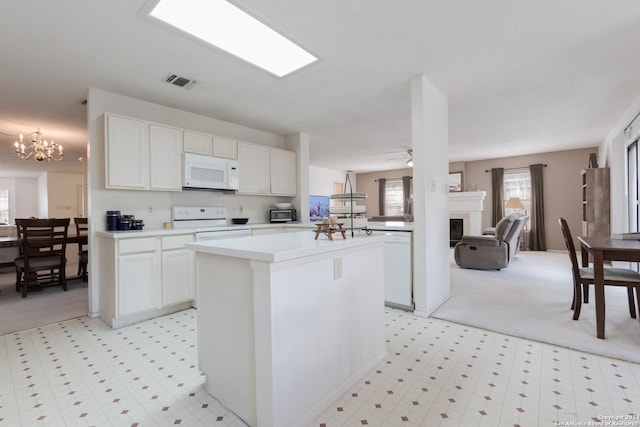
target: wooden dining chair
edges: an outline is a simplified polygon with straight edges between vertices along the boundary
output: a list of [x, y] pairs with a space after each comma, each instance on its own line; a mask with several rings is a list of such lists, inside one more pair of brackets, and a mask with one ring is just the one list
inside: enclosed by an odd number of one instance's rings
[[78, 270], [77, 275], [82, 278], [83, 282], [88, 280], [87, 266], [88, 264], [88, 219], [81, 217], [74, 217], [74, 222], [76, 229], [76, 234], [78, 241]]
[[15, 220], [22, 243], [22, 255], [15, 260], [16, 269], [19, 280], [19, 289], [22, 293], [22, 298], [26, 297], [29, 289], [37, 289], [44, 286], [60, 285], [67, 292], [66, 275], [66, 247], [69, 223], [69, 218], [63, 219], [19, 219]]
[[[573, 320], [578, 320], [580, 313], [583, 300], [588, 303], [588, 300], [582, 296], [589, 293], [589, 285], [594, 283], [594, 272], [593, 268], [587, 267], [579, 267], [574, 242], [568, 225], [565, 219], [560, 216], [559, 221], [563, 235], [569, 254], [571, 260], [574, 285], [573, 298], [571, 308], [574, 312], [573, 316]], [[630, 269], [607, 267], [604, 270], [604, 279], [605, 285], [618, 286], [622, 286], [627, 288], [627, 292], [630, 316], [636, 319], [636, 301], [634, 301], [634, 289], [639, 309], [640, 307], [640, 273]]]

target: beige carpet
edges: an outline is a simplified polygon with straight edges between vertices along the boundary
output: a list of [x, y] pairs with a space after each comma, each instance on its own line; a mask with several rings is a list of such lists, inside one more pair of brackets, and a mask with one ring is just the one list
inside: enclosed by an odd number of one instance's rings
[[524, 251], [519, 253], [508, 268], [497, 271], [482, 271], [462, 269], [456, 266], [451, 256], [451, 298], [435, 311], [433, 317], [497, 332], [554, 344], [591, 353], [640, 363], [640, 321], [629, 317], [626, 288], [606, 287], [606, 340], [596, 339], [595, 306], [592, 286], [590, 292], [590, 304], [583, 304], [580, 319], [573, 322], [570, 307], [572, 295], [572, 279], [568, 254]]
[[[68, 281], [68, 291], [64, 292], [60, 286], [45, 288], [40, 291], [29, 292], [26, 298], [21, 298], [21, 294], [15, 291], [15, 271], [4, 269], [0, 276], [0, 335], [47, 325], [74, 318], [86, 316], [88, 312], [88, 290], [87, 283], [76, 279]], [[67, 270], [68, 276], [74, 276], [77, 270], [77, 265], [69, 264]]]

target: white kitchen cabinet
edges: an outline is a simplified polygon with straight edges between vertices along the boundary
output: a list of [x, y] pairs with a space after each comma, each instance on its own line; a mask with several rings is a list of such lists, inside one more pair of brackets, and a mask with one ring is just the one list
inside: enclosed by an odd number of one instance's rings
[[291, 151], [272, 148], [260, 145], [238, 142], [238, 157], [240, 172], [240, 187], [237, 193], [266, 195], [295, 196], [297, 191], [297, 168], [296, 153]]
[[170, 236], [162, 237], [162, 302], [163, 306], [175, 304], [194, 300], [195, 290], [195, 257], [193, 251], [185, 248], [185, 244], [194, 241], [194, 234]]
[[192, 131], [184, 131], [183, 151], [185, 152], [237, 160], [237, 141], [230, 139], [211, 135]]
[[147, 129], [147, 123], [143, 121], [109, 114], [105, 114], [105, 134], [106, 163], [105, 167], [106, 173], [106, 188], [147, 189], [149, 185], [149, 175], [148, 162], [149, 144]]
[[270, 162], [269, 147], [241, 142], [237, 143], [239, 167], [239, 188], [238, 193], [251, 194], [268, 194], [270, 189]]
[[183, 151], [185, 152], [204, 155], [211, 156], [213, 153], [213, 140], [212, 135], [191, 131], [185, 130], [183, 134]]
[[232, 159], [237, 160], [238, 157], [237, 152], [237, 141], [225, 138], [213, 136], [213, 156], [218, 157]]
[[130, 239], [119, 241], [117, 247], [117, 282], [116, 287], [117, 303], [116, 312], [118, 317], [136, 314], [158, 308], [160, 304], [160, 262], [159, 240], [153, 236], [148, 238]]
[[194, 241], [193, 233], [179, 233], [159, 231], [153, 234], [143, 230], [144, 235], [138, 236], [136, 232], [118, 233], [98, 231], [98, 244], [100, 256], [100, 317], [115, 329], [154, 317], [190, 308], [195, 294], [195, 262], [193, 252], [185, 248], [186, 243]]
[[297, 189], [296, 181], [297, 183], [296, 153], [291, 151], [271, 148], [270, 151], [270, 194], [279, 195], [295, 196]]
[[182, 188], [182, 166], [181, 155], [183, 139], [182, 130], [177, 128], [153, 124], [149, 124], [149, 160], [150, 182], [150, 189], [155, 190], [180, 191]]
[[106, 183], [106, 188], [121, 189], [178, 191], [182, 189], [181, 162], [182, 140], [182, 130], [177, 128], [149, 123], [144, 121], [105, 113]]

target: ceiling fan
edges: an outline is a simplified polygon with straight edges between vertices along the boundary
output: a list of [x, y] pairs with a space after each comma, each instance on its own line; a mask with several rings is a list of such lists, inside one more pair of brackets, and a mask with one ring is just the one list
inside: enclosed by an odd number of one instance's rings
[[406, 163], [407, 167], [412, 167], [413, 165], [413, 152], [411, 148], [410, 148], [405, 151], [407, 152], [403, 154], [402, 157], [396, 157], [387, 159], [387, 161], [406, 159]]

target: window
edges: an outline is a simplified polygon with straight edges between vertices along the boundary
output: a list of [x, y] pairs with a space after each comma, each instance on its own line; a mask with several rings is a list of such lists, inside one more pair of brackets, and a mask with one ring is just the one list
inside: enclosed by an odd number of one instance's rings
[[0, 223], [9, 224], [9, 191], [4, 189], [0, 189]]
[[[520, 212], [526, 214], [531, 211], [531, 177], [529, 169], [515, 169], [504, 172], [504, 198], [505, 204], [513, 197], [519, 197], [524, 207], [524, 212]], [[505, 216], [513, 212], [506, 210]]]
[[388, 179], [385, 184], [385, 210], [384, 215], [389, 216], [400, 216], [404, 215], [403, 188], [403, 184], [402, 179]]
[[640, 207], [638, 202], [640, 194], [640, 189], [639, 180], [640, 182], [639, 169], [640, 160], [639, 157], [638, 142], [637, 140], [628, 146], [627, 152], [628, 182], [628, 207], [629, 229], [630, 232], [635, 232], [639, 231], [640, 221]]

